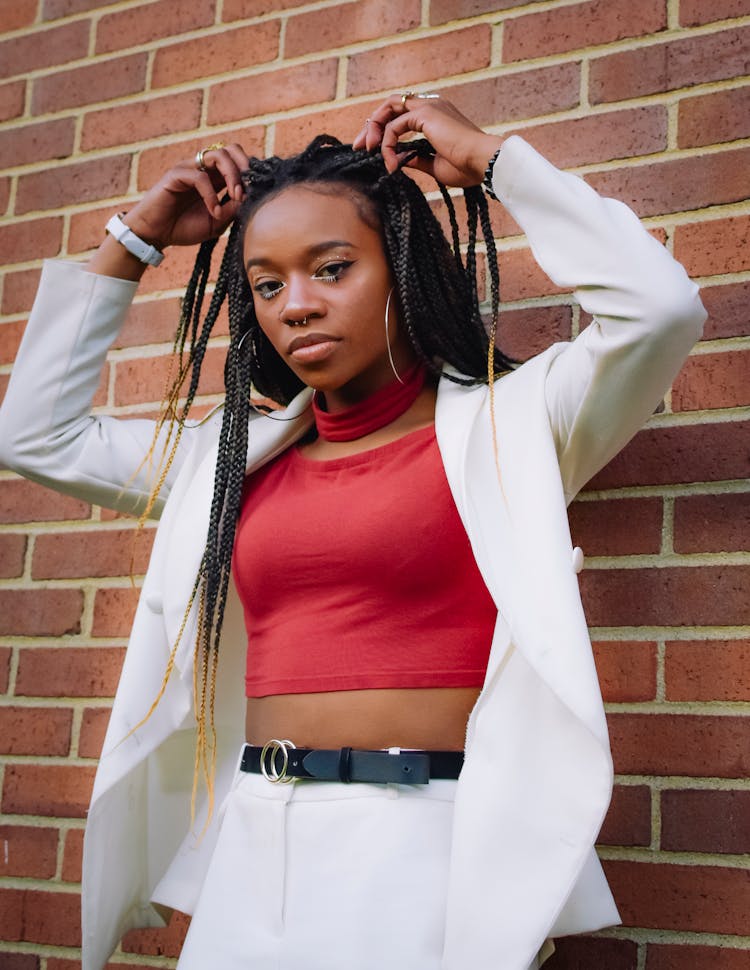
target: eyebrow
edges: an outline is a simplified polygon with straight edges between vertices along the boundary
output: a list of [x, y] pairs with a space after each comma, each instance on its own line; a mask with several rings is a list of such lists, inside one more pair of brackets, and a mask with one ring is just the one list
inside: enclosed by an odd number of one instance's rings
[[[307, 251], [310, 257], [315, 257], [330, 249], [341, 247], [348, 247], [356, 250], [358, 247], [350, 241], [337, 239], [320, 242], [310, 247]], [[248, 270], [254, 266], [272, 264], [274, 259], [260, 256], [247, 260], [245, 266]]]

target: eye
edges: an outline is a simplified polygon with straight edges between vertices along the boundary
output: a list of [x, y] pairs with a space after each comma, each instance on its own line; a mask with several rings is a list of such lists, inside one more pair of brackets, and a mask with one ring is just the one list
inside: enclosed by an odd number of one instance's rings
[[253, 286], [253, 291], [257, 293], [263, 300], [270, 300], [282, 290], [285, 284], [279, 281], [273, 280], [259, 282]]
[[337, 261], [326, 264], [316, 271], [312, 278], [334, 283], [339, 281], [347, 269], [352, 265], [352, 261]]

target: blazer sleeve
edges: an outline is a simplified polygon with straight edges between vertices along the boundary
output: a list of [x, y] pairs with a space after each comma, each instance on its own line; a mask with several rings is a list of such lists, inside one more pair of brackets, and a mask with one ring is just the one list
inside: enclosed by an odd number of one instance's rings
[[[81, 264], [59, 260], [45, 262], [37, 295], [0, 412], [0, 463], [34, 481], [85, 500], [131, 514], [138, 514], [146, 505], [160, 456], [169, 443], [167, 430], [162, 432], [153, 449], [154, 461], [144, 461], [153, 443], [155, 422], [143, 419], [130, 420], [91, 414], [92, 402], [108, 350], [122, 324], [137, 287], [135, 283], [87, 272]], [[158, 517], [178, 469], [191, 445], [192, 432], [186, 430], [153, 512]]]
[[544, 391], [568, 502], [582, 486], [627, 443], [654, 411], [701, 332], [706, 315], [695, 286], [665, 248], [646, 231], [633, 212], [621, 202], [601, 197], [578, 176], [559, 171], [520, 138], [514, 135], [505, 142], [493, 170], [493, 190], [524, 231], [536, 261], [556, 285], [573, 289], [576, 300], [595, 320], [551, 360]]

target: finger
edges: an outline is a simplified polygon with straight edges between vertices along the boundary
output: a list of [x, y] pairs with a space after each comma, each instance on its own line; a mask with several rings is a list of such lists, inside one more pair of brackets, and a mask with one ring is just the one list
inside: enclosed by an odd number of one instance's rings
[[381, 150], [386, 168], [390, 172], [395, 171], [405, 154], [396, 152], [396, 147], [400, 138], [410, 132], [422, 133], [423, 127], [423, 119], [414, 112], [408, 112], [395, 118], [386, 125], [382, 135]]
[[208, 160], [204, 155], [204, 163], [210, 175], [213, 171], [219, 175], [218, 180], [214, 174], [211, 181], [218, 188], [226, 186], [229, 197], [240, 202], [243, 197], [243, 190], [241, 180], [241, 164], [245, 170], [247, 166], [247, 160], [243, 157], [244, 153], [238, 156], [235, 152], [225, 148], [210, 152]]
[[185, 181], [196, 191], [203, 201], [206, 208], [211, 218], [219, 221], [223, 218], [222, 208], [219, 202], [217, 191], [214, 185], [210, 174], [208, 168], [204, 171], [194, 169], [195, 173], [185, 177]]

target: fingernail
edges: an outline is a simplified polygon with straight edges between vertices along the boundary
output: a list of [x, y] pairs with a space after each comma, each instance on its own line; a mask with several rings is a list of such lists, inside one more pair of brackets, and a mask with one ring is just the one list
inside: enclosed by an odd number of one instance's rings
[[221, 219], [222, 215], [222, 209], [220, 205], [216, 205], [213, 209], [213, 214], [215, 219]]

